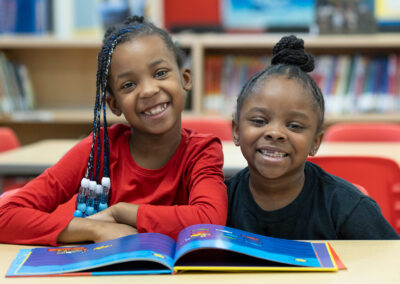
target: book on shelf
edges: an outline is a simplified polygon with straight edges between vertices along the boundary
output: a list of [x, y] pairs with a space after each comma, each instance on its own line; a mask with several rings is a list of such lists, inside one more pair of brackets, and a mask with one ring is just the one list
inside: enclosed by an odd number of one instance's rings
[[205, 112], [218, 113], [230, 116], [235, 110], [237, 96], [239, 95], [242, 87], [249, 78], [266, 67], [269, 60], [266, 56], [224, 55], [206, 55], [205, 59], [204, 78], [204, 85], [203, 108]]
[[49, 9], [51, 1], [52, 0], [0, 0], [0, 33], [15, 34], [28, 34], [41, 35], [49, 32], [51, 23], [50, 18], [50, 13]]
[[4, 52], [0, 52], [0, 112], [9, 113], [20, 110], [31, 110], [34, 106], [34, 93], [28, 70], [25, 65], [9, 61]]
[[103, 32], [100, 16], [100, 0], [87, 0], [83, 1], [75, 0], [52, 0], [51, 12], [53, 24], [53, 33], [56, 38], [67, 38], [83, 36], [85, 37], [89, 36], [94, 37], [100, 37]]
[[171, 238], [165, 235], [157, 233], [141, 233], [99, 243], [68, 247], [46, 247], [27, 249], [21, 249], [12, 263], [6, 275], [8, 277], [56, 275], [63, 276], [121, 275], [134, 274], [169, 274], [186, 271], [230, 271], [234, 272], [243, 271], [337, 271], [340, 260], [328, 242], [297, 241], [274, 238], [255, 234], [240, 230], [218, 225], [200, 224], [190, 226], [181, 231], [176, 242]]
[[326, 100], [326, 114], [355, 113], [393, 113], [400, 110], [399, 75], [400, 66], [398, 63], [400, 57], [395, 54], [390, 54], [386, 56], [369, 56], [357, 54], [353, 56], [343, 55], [334, 56], [326, 55], [316, 57], [316, 69], [310, 74], [319, 86]]
[[[311, 75], [321, 90], [326, 101], [326, 114], [372, 113], [394, 113], [400, 110], [400, 55], [392, 54], [375, 56], [357, 54], [353, 55], [344, 54], [340, 55], [320, 55], [315, 57], [315, 68]], [[227, 55], [210, 54], [205, 56], [204, 86], [203, 107], [205, 112], [217, 113], [226, 115], [230, 115], [235, 112], [236, 99], [246, 81], [253, 75], [268, 66], [269, 58], [265, 56]]]

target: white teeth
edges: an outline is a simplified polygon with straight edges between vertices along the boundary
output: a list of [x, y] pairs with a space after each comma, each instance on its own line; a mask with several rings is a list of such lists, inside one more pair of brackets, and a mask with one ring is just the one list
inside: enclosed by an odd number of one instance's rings
[[260, 150], [260, 153], [263, 155], [274, 158], [281, 158], [285, 157], [286, 154], [281, 152], [274, 151], [274, 152], [266, 150]]
[[166, 109], [167, 107], [167, 103], [163, 103], [165, 104], [159, 105], [151, 109], [144, 112], [147, 115], [156, 115], [160, 113]]

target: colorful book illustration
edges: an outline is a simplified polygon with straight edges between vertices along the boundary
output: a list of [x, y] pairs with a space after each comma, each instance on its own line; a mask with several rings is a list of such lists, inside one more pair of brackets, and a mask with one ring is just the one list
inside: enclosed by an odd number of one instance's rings
[[200, 224], [187, 227], [181, 231], [176, 242], [168, 236], [157, 233], [145, 233], [128, 236], [100, 243], [69, 247], [46, 247], [20, 250], [7, 272], [6, 277], [55, 275], [64, 276], [119, 275], [136, 274], [170, 274], [183, 271], [338, 271], [332, 248], [327, 242], [294, 241], [263, 236], [223, 226], [206, 224]]

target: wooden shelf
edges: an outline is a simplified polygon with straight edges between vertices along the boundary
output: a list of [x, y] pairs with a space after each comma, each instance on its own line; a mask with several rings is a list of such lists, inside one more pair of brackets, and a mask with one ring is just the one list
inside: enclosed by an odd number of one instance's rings
[[[322, 35], [318, 36], [306, 35], [299, 35], [305, 42], [305, 48], [362, 48], [389, 48], [400, 47], [400, 34], [380, 34], [358, 35]], [[271, 48], [279, 41], [283, 34], [275, 34], [271, 35], [267, 34], [236, 34], [228, 35], [209, 34], [200, 36], [198, 39], [205, 48], [221, 48], [228, 49], [241, 48], [245, 49], [252, 48], [264, 48], [269, 47]]]
[[[36, 111], [25, 113], [16, 112], [10, 115], [0, 114], [0, 125], [5, 125], [17, 128], [19, 136], [23, 136], [22, 142], [26, 143], [45, 138], [76, 138], [86, 134], [90, 129], [93, 117], [92, 110], [95, 91], [95, 77], [97, 65], [97, 56], [101, 43], [101, 38], [81, 38], [61, 39], [50, 36], [0, 36], [0, 48], [11, 60], [24, 63], [28, 67], [35, 92]], [[210, 34], [181, 34], [173, 35], [173, 40], [190, 53], [193, 77], [192, 110], [183, 114], [187, 116], [195, 116], [210, 115], [202, 111], [204, 74], [204, 59], [206, 55], [214, 53], [225, 54], [235, 52], [239, 54], [267, 54], [284, 34]], [[388, 34], [340, 35], [325, 35], [317, 36], [306, 34], [297, 34], [304, 39], [306, 48], [317, 54], [332, 52], [338, 54], [344, 53], [351, 54], [355, 53], [378, 54], [400, 53], [400, 33]], [[326, 115], [326, 125], [349, 121], [383, 121], [400, 123], [400, 113], [386, 114]], [[108, 120], [110, 124], [125, 120], [108, 113]]]
[[[61, 38], [57, 38], [53, 36], [8, 36], [0, 35], [0, 49], [14, 49], [37, 48], [59, 48], [63, 49], [70, 48], [77, 48], [82, 49], [86, 48], [93, 49], [91, 48], [99, 49], [102, 42], [102, 38], [88, 38], [78, 37], [65, 39]], [[174, 35], [173, 39], [179, 42], [180, 45], [184, 48], [190, 48], [195, 41], [197, 37], [194, 35]]]

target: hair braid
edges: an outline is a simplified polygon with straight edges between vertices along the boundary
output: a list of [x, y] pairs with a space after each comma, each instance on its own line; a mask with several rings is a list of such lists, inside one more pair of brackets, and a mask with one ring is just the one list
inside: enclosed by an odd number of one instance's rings
[[[93, 115], [92, 142], [85, 175], [85, 179], [90, 176], [91, 180], [99, 183], [102, 179], [100, 175], [101, 161], [101, 155], [103, 154], [104, 162], [103, 173], [103, 177], [110, 178], [110, 149], [106, 111], [106, 95], [113, 95], [110, 87], [108, 83], [111, 61], [114, 50], [117, 45], [141, 36], [157, 36], [161, 38], [168, 49], [172, 51], [175, 57], [178, 67], [182, 69], [185, 57], [182, 50], [174, 44], [170, 36], [165, 30], [159, 28], [147, 21], [141, 16], [130, 16], [122, 23], [111, 27], [106, 30], [102, 43], [102, 47], [98, 54], [97, 70], [96, 77], [96, 95]], [[103, 132], [101, 128], [101, 118], [103, 118]]]

